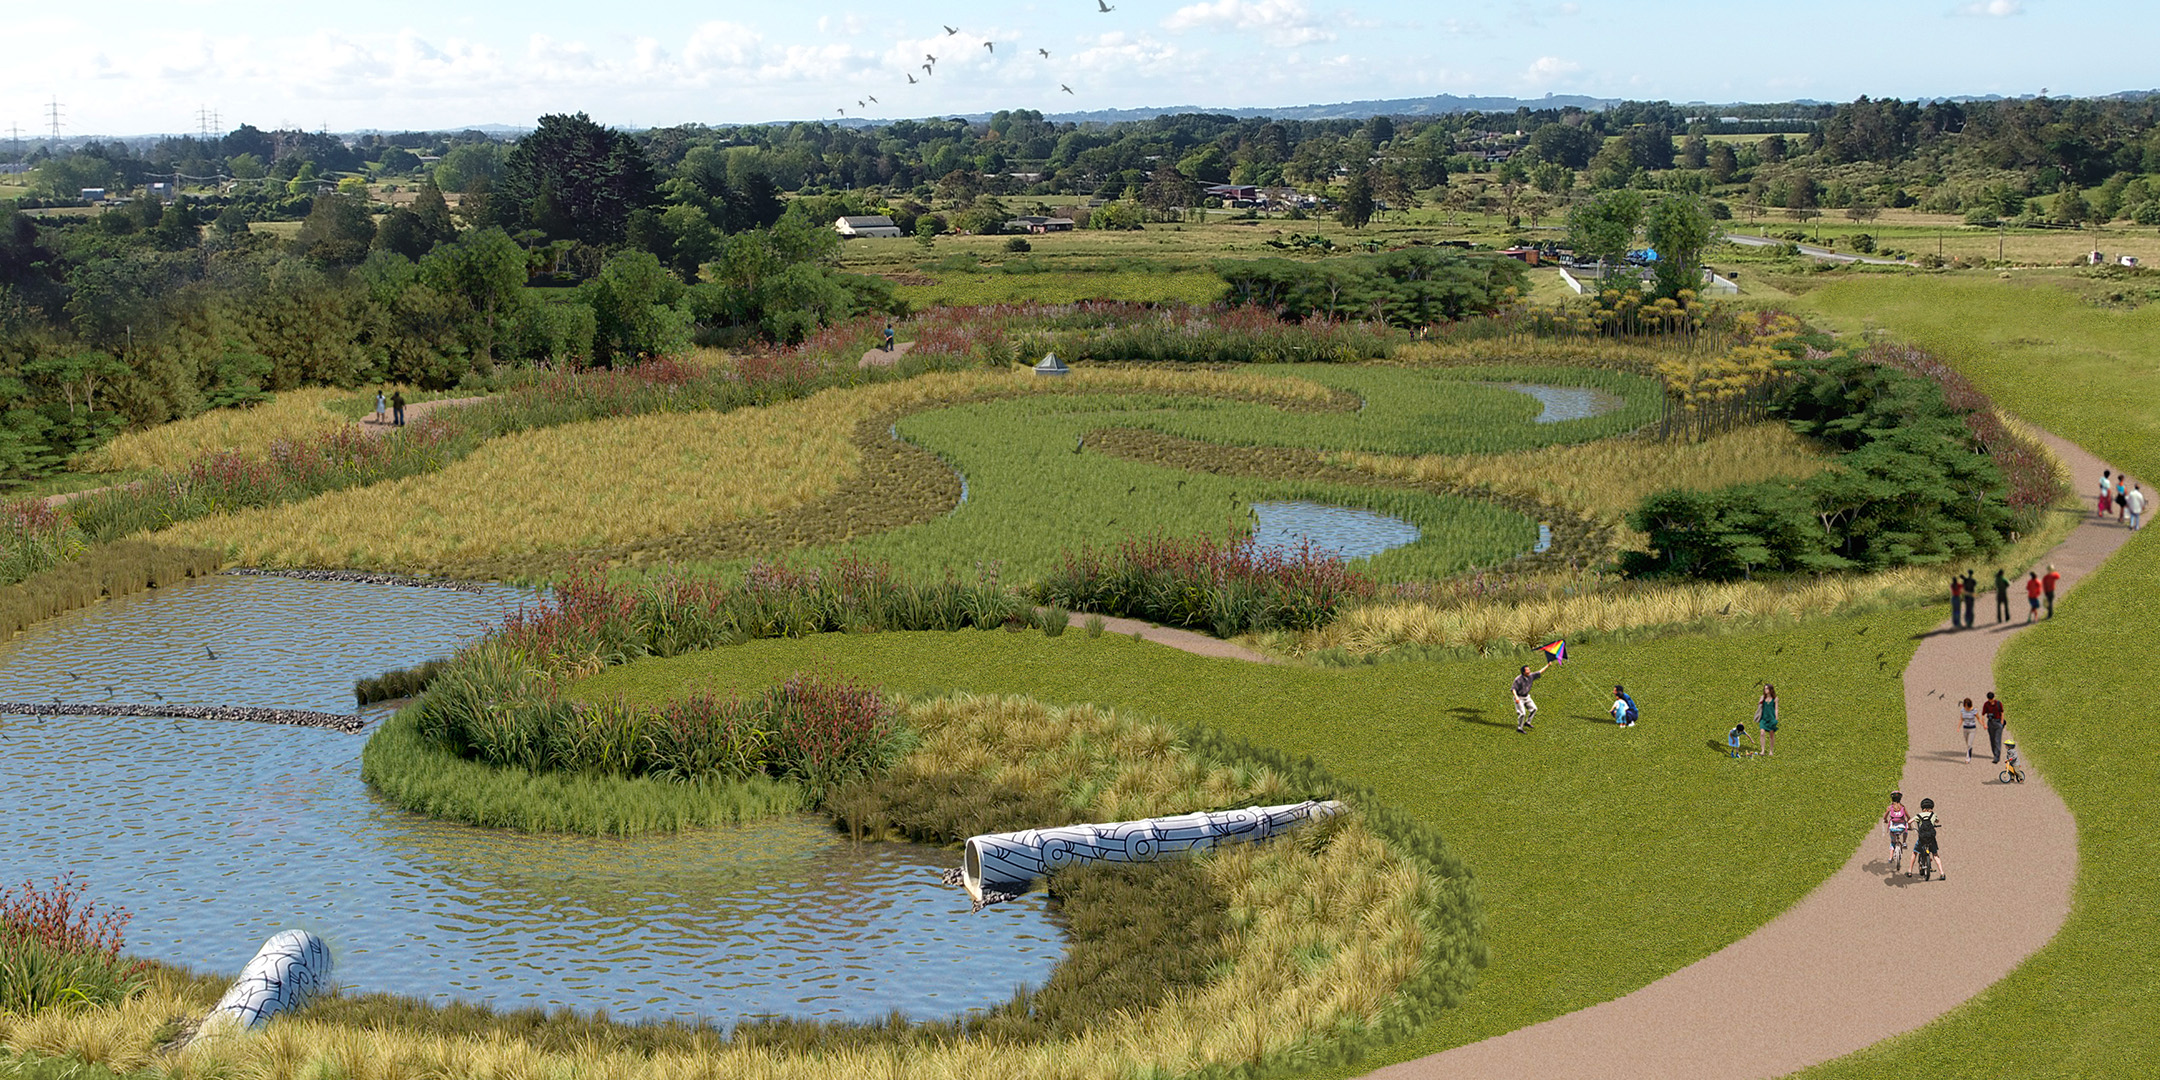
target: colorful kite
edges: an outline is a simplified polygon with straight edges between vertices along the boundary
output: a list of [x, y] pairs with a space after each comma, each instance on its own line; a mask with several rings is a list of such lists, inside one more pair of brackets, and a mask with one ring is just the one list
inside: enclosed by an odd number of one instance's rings
[[1542, 646], [1540, 650], [1550, 662], [1560, 663], [1566, 661], [1566, 647], [1564, 639], [1559, 639]]

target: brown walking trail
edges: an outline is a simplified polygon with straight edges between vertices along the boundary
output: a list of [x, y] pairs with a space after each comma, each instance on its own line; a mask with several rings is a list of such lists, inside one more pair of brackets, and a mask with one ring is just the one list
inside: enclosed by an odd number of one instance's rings
[[[1946, 623], [1926, 636], [1904, 674], [1909, 744], [1902, 785], [1908, 808], [1931, 796], [1943, 817], [1942, 848], [1947, 880], [1927, 882], [1889, 874], [1885, 832], [1875, 825], [1845, 867], [1779, 917], [1739, 942], [1631, 994], [1502, 1035], [1379, 1070], [1377, 1080], [1515, 1077], [1552, 1079], [1650, 1077], [1671, 1080], [1777, 1077], [1856, 1051], [1929, 1022], [1993, 984], [2054, 936], [2067, 916], [2077, 868], [2077, 830], [2068, 808], [2036, 770], [2024, 785], [2001, 785], [1981, 730], [1976, 761], [1966, 762], [1956, 702], [1991, 690], [1993, 661], [2002, 644], [2025, 623], [2024, 572], [2014, 574], [2012, 620], [1978, 629], [1951, 631]], [[2034, 569], [2054, 563], [2068, 589], [2133, 535], [2111, 519], [2100, 523], [2088, 509], [2081, 524]], [[2069, 442], [2042, 436], [2071, 470], [2074, 492], [2099, 475], [2104, 464]], [[1781, 740], [1787, 754], [1807, 754], [1804, 728]], [[2005, 711], [2011, 738], [2017, 730], [2019, 702], [2010, 697]], [[1992, 617], [1992, 597], [1983, 596], [1975, 614]]]

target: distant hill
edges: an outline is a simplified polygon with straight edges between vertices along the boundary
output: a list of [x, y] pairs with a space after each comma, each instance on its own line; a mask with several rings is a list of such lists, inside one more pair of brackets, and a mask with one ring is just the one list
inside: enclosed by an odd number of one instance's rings
[[1158, 108], [1114, 109], [1049, 114], [1046, 119], [1061, 122], [1112, 122], [1147, 119], [1166, 114], [1201, 113], [1249, 118], [1263, 117], [1290, 120], [1364, 119], [1376, 116], [1422, 116], [1472, 112], [1512, 112], [1519, 108], [1552, 109], [1572, 107], [1587, 110], [1602, 110], [1623, 100], [1572, 95], [1551, 95], [1530, 99], [1443, 94], [1424, 98], [1387, 99], [1266, 108], [1181, 106]]

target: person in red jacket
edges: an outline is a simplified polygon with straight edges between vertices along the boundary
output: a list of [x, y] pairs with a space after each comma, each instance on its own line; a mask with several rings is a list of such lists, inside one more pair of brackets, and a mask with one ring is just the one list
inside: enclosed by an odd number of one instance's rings
[[2051, 563], [2041, 581], [2045, 602], [2046, 618], [2052, 618], [2055, 599], [2061, 576]]
[[1986, 725], [1994, 761], [2000, 763], [2002, 755], [2005, 725], [2004, 707], [1993, 691], [1988, 691], [1981, 709]]
[[2029, 578], [2026, 588], [2029, 608], [2027, 622], [2032, 624], [2038, 616], [2042, 605], [2043, 586], [2036, 572], [2029, 572]]

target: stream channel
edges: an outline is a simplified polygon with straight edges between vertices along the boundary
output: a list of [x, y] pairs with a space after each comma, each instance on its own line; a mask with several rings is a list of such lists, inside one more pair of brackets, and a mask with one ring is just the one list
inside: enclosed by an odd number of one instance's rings
[[[972, 915], [966, 895], [937, 881], [958, 855], [923, 845], [848, 843], [820, 817], [796, 816], [746, 826], [625, 840], [484, 830], [429, 820], [382, 804], [358, 779], [361, 736], [273, 724], [102, 717], [0, 717], [0, 884], [74, 873], [97, 901], [131, 910], [127, 952], [207, 971], [234, 973], [278, 929], [310, 929], [331, 944], [341, 986], [426, 998], [607, 1012], [618, 1019], [731, 1021], [768, 1014], [830, 1019], [939, 1018], [989, 1008], [1048, 978], [1066, 944], [1040, 893]], [[532, 594], [498, 586], [477, 594], [383, 585], [216, 576], [111, 601], [36, 624], [0, 649], [0, 700], [235, 705], [351, 711], [353, 679], [454, 651]]]

